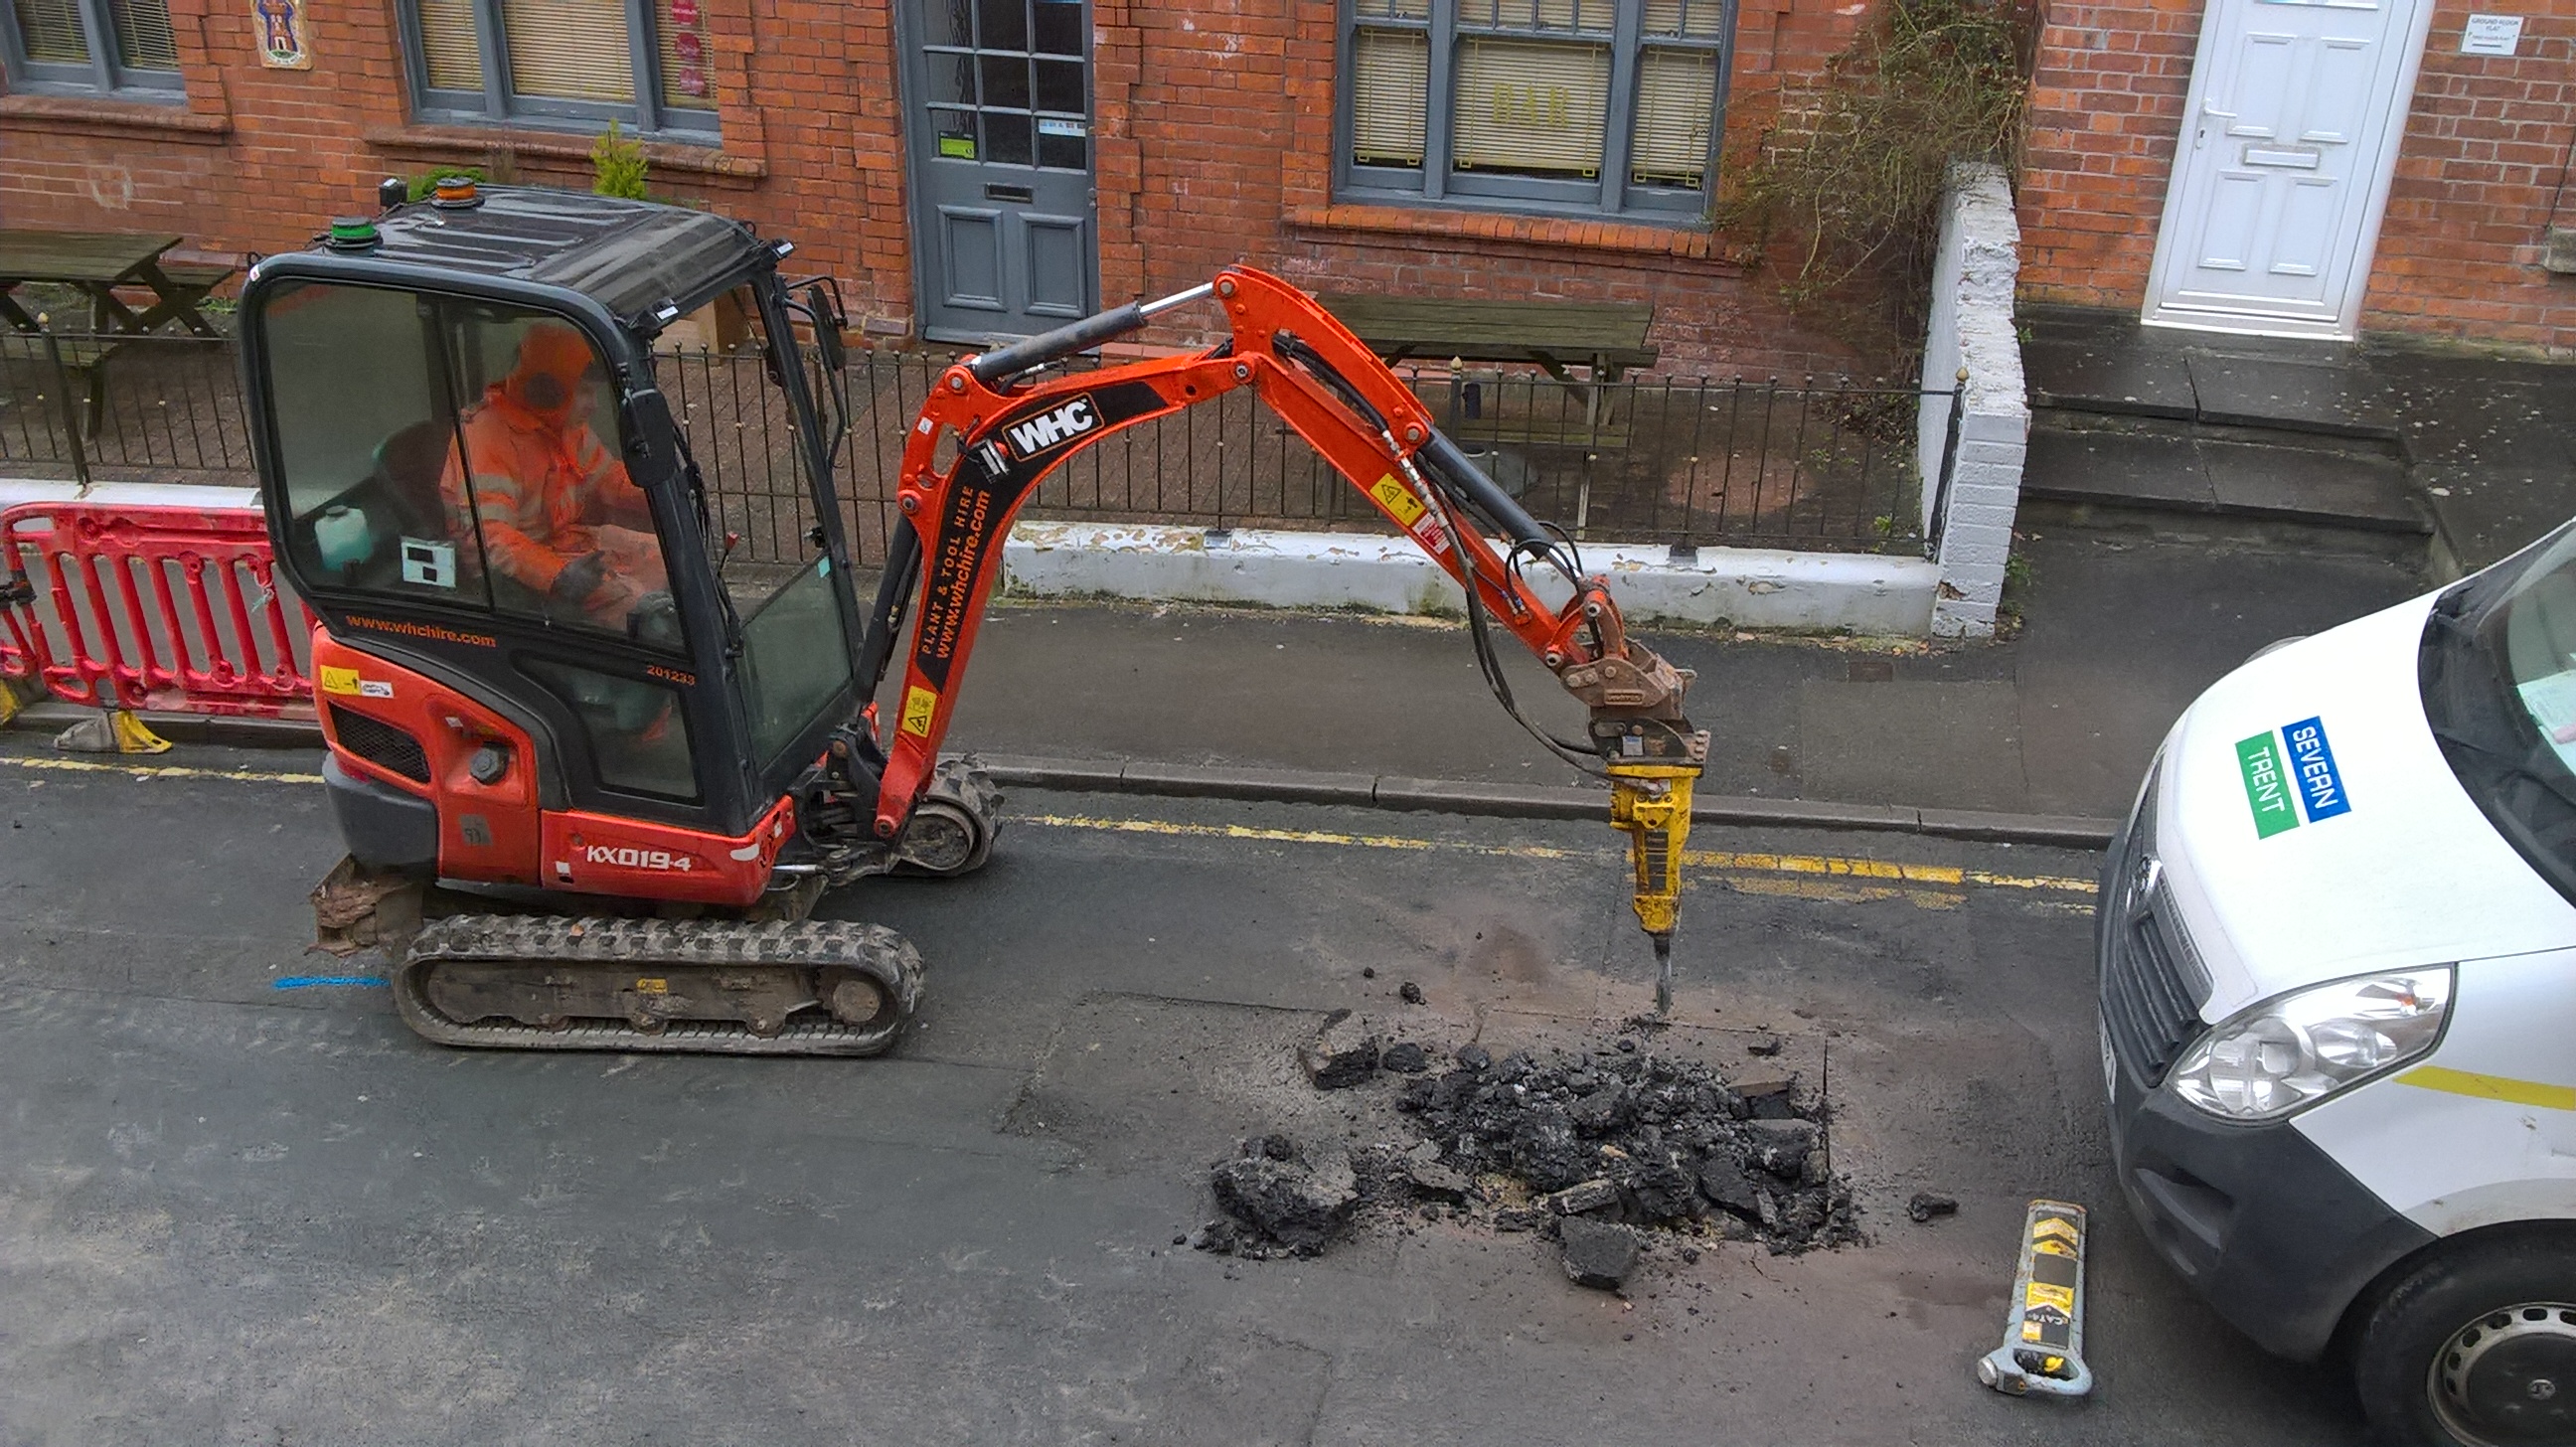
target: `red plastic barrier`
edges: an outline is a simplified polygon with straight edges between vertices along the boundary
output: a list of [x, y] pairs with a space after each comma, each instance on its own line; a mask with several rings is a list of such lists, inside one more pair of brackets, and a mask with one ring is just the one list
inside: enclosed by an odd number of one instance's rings
[[276, 591], [273, 560], [262, 517], [250, 510], [36, 501], [0, 513], [0, 675], [40, 681], [58, 699], [89, 706], [236, 716], [311, 717], [311, 687], [294, 648], [312, 629], [308, 612]]

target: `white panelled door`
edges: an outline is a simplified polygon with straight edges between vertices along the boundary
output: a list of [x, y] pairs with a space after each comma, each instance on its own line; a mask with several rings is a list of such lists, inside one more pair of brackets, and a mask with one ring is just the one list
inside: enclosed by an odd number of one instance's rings
[[2209, 0], [2148, 290], [2146, 322], [2254, 334], [2351, 337], [2431, 10], [2431, 0]]

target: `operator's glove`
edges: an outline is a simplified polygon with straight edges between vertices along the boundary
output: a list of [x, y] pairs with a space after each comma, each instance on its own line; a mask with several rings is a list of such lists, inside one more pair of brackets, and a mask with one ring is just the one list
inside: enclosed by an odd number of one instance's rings
[[606, 626], [622, 628], [636, 606], [647, 594], [637, 581], [621, 573], [611, 572], [603, 578], [600, 585], [583, 602], [582, 606], [591, 619]]
[[549, 601], [577, 607], [581, 606], [601, 585], [607, 576], [607, 558], [595, 550], [563, 566], [548, 590]]

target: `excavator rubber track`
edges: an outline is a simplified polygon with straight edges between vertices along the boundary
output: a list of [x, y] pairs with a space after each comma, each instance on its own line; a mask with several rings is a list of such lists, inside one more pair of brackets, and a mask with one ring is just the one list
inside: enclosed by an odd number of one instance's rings
[[392, 982], [396, 1006], [408, 1026], [433, 1042], [452, 1046], [518, 1049], [870, 1057], [890, 1048], [918, 1005], [924, 971], [919, 953], [898, 933], [881, 925], [830, 921], [775, 922], [458, 915], [427, 922], [408, 948]]

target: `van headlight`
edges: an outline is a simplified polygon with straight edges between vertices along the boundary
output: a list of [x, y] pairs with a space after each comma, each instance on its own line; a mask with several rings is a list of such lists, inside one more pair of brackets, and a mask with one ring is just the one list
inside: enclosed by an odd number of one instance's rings
[[2432, 1050], [2441, 1033], [2452, 997], [2453, 967], [2443, 966], [2355, 978], [2293, 992], [2254, 1006], [2209, 1029], [2183, 1053], [2169, 1079], [2183, 1100], [2222, 1119], [2247, 1122], [2274, 1119]]

